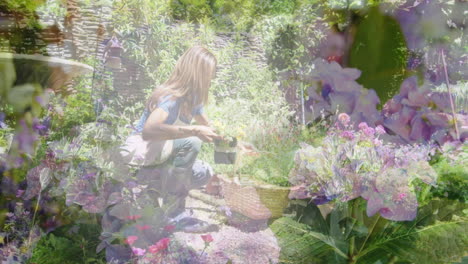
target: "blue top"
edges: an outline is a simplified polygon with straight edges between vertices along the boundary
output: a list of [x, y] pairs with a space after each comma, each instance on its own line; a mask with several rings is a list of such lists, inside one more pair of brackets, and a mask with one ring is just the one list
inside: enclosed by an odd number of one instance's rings
[[[178, 116], [179, 111], [181, 103], [181, 98], [177, 98], [177, 100], [171, 100], [172, 95], [168, 95], [163, 97], [160, 103], [158, 103], [157, 108], [161, 108], [163, 110], [168, 113], [168, 117], [163, 124], [174, 124]], [[203, 114], [203, 105], [198, 105], [192, 109], [192, 117], [185, 117], [181, 115], [179, 117], [180, 120], [188, 125], [190, 123], [193, 116], [199, 115]], [[144, 125], [149, 116], [151, 112], [146, 108], [145, 109], [136, 127], [136, 133], [142, 133]]]

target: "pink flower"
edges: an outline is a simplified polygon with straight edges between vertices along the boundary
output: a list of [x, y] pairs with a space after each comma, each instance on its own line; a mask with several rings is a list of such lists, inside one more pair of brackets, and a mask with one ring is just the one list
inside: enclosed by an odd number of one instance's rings
[[350, 122], [350, 118], [348, 114], [344, 113], [340, 113], [338, 116], [338, 120], [344, 125], [346, 125]]
[[378, 125], [375, 129], [376, 133], [379, 135], [385, 134], [386, 132], [383, 126], [382, 125]]
[[213, 236], [212, 238], [211, 234], [206, 234], [208, 235], [201, 235], [201, 237], [205, 243], [209, 243], [213, 241]]
[[354, 135], [353, 131], [343, 131], [340, 136], [344, 138], [349, 140], [353, 140], [354, 139]]
[[148, 225], [141, 226], [139, 225], [134, 226], [139, 230], [142, 231], [149, 229], [150, 229], [150, 226]]
[[137, 239], [138, 241], [138, 237], [136, 236], [130, 236], [125, 239], [125, 243], [130, 244], [128, 245], [132, 245]]
[[381, 146], [383, 142], [382, 141], [382, 140], [377, 139], [379, 138], [374, 138], [373, 142], [375, 146]]
[[164, 250], [168, 248], [170, 242], [170, 238], [162, 238], [155, 244], [149, 247], [149, 252], [153, 254], [155, 254], [159, 252], [160, 251]]
[[146, 252], [146, 250], [144, 249], [133, 247], [132, 248], [133, 255], [134, 253], [137, 256], [141, 256], [145, 254]]
[[175, 226], [173, 225], [168, 225], [164, 227], [164, 230], [170, 232], [174, 230], [175, 228]]
[[25, 190], [19, 189], [18, 190], [16, 194], [17, 199], [18, 198], [22, 196], [24, 194]]
[[368, 127], [363, 130], [363, 131], [366, 136], [370, 137], [374, 136], [375, 132], [375, 131], [372, 127]]
[[362, 122], [358, 125], [359, 129], [363, 130], [367, 128], [368, 128], [368, 126], [366, 122]]
[[136, 220], [142, 217], [140, 216], [142, 215], [130, 215], [126, 217], [128, 220]]
[[405, 193], [399, 193], [396, 198], [395, 200], [397, 201], [401, 201], [405, 199], [407, 196], [407, 194]]

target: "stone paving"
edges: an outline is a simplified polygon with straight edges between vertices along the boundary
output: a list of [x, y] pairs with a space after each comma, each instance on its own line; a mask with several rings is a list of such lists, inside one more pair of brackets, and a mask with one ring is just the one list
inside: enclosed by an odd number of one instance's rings
[[212, 224], [219, 225], [219, 231], [209, 233], [213, 239], [209, 246], [205, 248], [205, 243], [200, 236], [205, 234], [199, 234], [178, 232], [174, 234], [174, 238], [182, 244], [187, 245], [191, 247], [198, 252], [203, 252], [207, 255], [206, 263], [213, 264], [239, 263], [240, 264], [263, 264], [278, 263], [280, 249], [276, 239], [272, 231], [268, 228], [254, 232], [243, 232], [237, 228], [227, 225], [228, 219], [225, 211], [222, 210], [225, 206], [224, 200], [204, 193], [200, 190], [192, 190], [186, 201], [186, 208], [192, 212], [194, 217]]

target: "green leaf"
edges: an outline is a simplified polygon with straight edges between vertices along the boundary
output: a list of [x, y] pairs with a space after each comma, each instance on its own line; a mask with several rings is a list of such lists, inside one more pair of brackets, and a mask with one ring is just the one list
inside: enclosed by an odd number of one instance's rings
[[335, 258], [334, 255], [338, 255], [338, 261], [343, 261], [348, 257], [344, 252], [339, 249], [345, 245], [342, 241], [338, 241], [329, 236], [322, 233], [312, 231], [308, 226], [297, 222], [290, 218], [285, 217], [277, 220], [270, 226], [273, 231], [276, 235], [282, 249], [281, 256], [286, 262], [295, 263], [317, 263], [330, 257]]
[[368, 14], [358, 26], [356, 35], [351, 49], [349, 61], [349, 66], [361, 70], [362, 74], [357, 81], [365, 87], [369, 89], [373, 89], [377, 92], [382, 104], [397, 93], [402, 82], [406, 76], [405, 71], [407, 58], [406, 43], [400, 27], [395, 19], [382, 14], [377, 6], [370, 9]]
[[423, 253], [421, 255], [425, 257], [417, 261], [423, 261], [420, 263], [443, 263], [448, 262], [461, 261], [461, 259], [468, 251], [468, 223], [465, 219], [464, 221], [454, 222], [440, 222], [420, 230], [418, 230], [418, 234], [417, 249]]
[[419, 229], [413, 229], [406, 232], [396, 232], [371, 244], [356, 257], [357, 263], [373, 263], [380, 259], [379, 255], [386, 254], [397, 257], [400, 260], [404, 260], [416, 263], [444, 263], [459, 260], [468, 251], [468, 223], [466, 219], [455, 222], [437, 222], [436, 224]]

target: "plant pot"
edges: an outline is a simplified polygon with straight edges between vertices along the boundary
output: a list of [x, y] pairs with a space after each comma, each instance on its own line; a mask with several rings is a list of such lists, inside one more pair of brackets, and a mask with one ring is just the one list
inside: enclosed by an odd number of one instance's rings
[[277, 186], [257, 181], [242, 182], [231, 179], [225, 175], [217, 175], [221, 183], [223, 195], [227, 205], [231, 210], [239, 213], [252, 219], [258, 220], [263, 219], [272, 219], [281, 217], [283, 214], [283, 210], [288, 206], [289, 202], [288, 194], [289, 194], [291, 188]]
[[215, 147], [214, 157], [215, 163], [220, 164], [234, 164], [236, 160], [237, 154], [236, 155], [237, 137], [236, 139], [235, 137], [230, 140], [216, 140], [214, 141]]
[[216, 164], [234, 164], [236, 160], [237, 154], [236, 152], [219, 152], [215, 151], [214, 156], [214, 160]]

